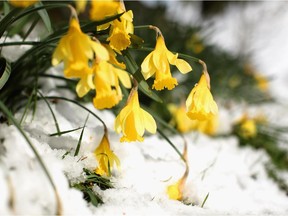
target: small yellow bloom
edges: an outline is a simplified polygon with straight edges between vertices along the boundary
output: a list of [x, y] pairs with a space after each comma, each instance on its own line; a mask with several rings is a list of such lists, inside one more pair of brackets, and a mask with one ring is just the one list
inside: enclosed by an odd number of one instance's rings
[[9, 0], [8, 2], [15, 7], [21, 7], [23, 8], [28, 7], [38, 2], [40, 0], [31, 0], [27, 1], [19, 0]]
[[95, 64], [93, 68], [94, 74], [94, 83], [96, 90], [96, 95], [93, 100], [94, 106], [99, 109], [110, 108], [118, 104], [122, 98], [122, 93], [121, 88], [119, 84], [119, 79], [123, 85], [127, 88], [131, 88], [131, 83], [130, 78], [127, 72], [123, 70], [119, 69], [115, 67], [111, 64], [105, 61], [101, 61]]
[[218, 107], [215, 101], [214, 100], [209, 88], [205, 75], [203, 74], [201, 77], [199, 82], [195, 86], [192, 90], [188, 97], [186, 101], [186, 106], [188, 111], [187, 114], [190, 119], [194, 120], [196, 119], [201, 121], [210, 119], [214, 116], [218, 114]]
[[121, 51], [126, 49], [131, 43], [129, 34], [133, 34], [134, 30], [133, 21], [133, 12], [130, 10], [126, 12], [120, 17], [120, 20], [117, 19], [112, 22], [110, 31], [109, 35], [110, 35], [107, 39], [109, 42], [110, 47], [114, 50], [119, 53], [121, 53]]
[[110, 176], [111, 174], [111, 169], [116, 165], [119, 170], [120, 165], [120, 161], [118, 157], [111, 151], [109, 142], [108, 138], [106, 134], [105, 133], [99, 145], [94, 152], [95, 155], [99, 165], [97, 169], [96, 168], [96, 173], [102, 175]]
[[93, 20], [98, 21], [103, 20], [108, 17], [118, 14], [121, 10], [121, 6], [120, 1], [110, 0], [92, 0], [91, 2], [90, 19]]
[[[257, 127], [256, 122], [258, 118], [259, 117], [253, 118], [249, 118], [247, 114], [245, 113], [235, 124], [240, 126], [239, 131], [240, 136], [246, 139], [255, 137], [257, 134]], [[262, 124], [262, 119], [259, 118], [259, 119]]]
[[192, 70], [191, 66], [185, 61], [181, 59], [178, 59], [178, 54], [174, 54], [168, 50], [165, 44], [164, 38], [160, 35], [157, 39], [155, 48], [144, 60], [141, 65], [142, 73], [146, 80], [152, 76], [156, 73], [156, 76], [152, 87], [157, 90], [161, 90], [165, 88], [169, 90], [173, 89], [178, 84], [177, 79], [171, 76], [170, 68], [169, 64], [174, 65], [178, 68], [181, 73], [186, 73]]
[[260, 74], [255, 74], [254, 77], [257, 83], [257, 87], [262, 91], [264, 92], [268, 90], [268, 81], [266, 77]]
[[183, 196], [183, 193], [184, 183], [182, 179], [179, 180], [175, 183], [171, 185], [170, 184], [167, 188], [167, 191], [166, 192], [169, 198], [175, 200], [180, 200], [178, 201], [182, 200]]
[[102, 60], [108, 60], [109, 58], [108, 52], [105, 47], [104, 47], [99, 43], [91, 40], [89, 36], [85, 34], [81, 31], [80, 26], [78, 22], [75, 18], [72, 18], [70, 22], [68, 33], [62, 37], [53, 54], [52, 59], [52, 65], [56, 65], [63, 61], [64, 61], [64, 75], [68, 77], [76, 76], [77, 73], [80, 78], [81, 76], [81, 71], [87, 67], [89, 60], [93, 60], [95, 53], [97, 59]]
[[118, 115], [115, 120], [115, 129], [118, 134], [122, 131], [123, 135], [120, 140], [120, 142], [143, 141], [144, 139], [142, 136], [144, 135], [145, 129], [151, 133], [156, 133], [156, 129], [157, 129], [156, 123], [153, 117], [147, 112], [141, 108], [140, 108], [137, 90], [132, 89], [132, 91], [130, 95], [126, 106], [122, 109]]

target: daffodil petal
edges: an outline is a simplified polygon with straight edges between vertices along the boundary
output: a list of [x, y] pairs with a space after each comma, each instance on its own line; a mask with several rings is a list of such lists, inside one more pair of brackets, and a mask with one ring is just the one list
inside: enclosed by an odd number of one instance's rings
[[177, 59], [175, 62], [175, 64], [179, 71], [183, 74], [187, 73], [193, 70], [192, 69], [192, 68], [185, 60], [181, 59]]
[[146, 111], [142, 109], [141, 110], [143, 118], [143, 121], [145, 129], [151, 133], [154, 134], [156, 133], [157, 127], [156, 123], [153, 117]]

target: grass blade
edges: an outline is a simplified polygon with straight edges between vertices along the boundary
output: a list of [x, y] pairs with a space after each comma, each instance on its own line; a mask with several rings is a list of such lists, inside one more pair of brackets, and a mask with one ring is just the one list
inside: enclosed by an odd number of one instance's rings
[[[54, 32], [53, 31], [49, 15], [48, 14], [46, 9], [42, 9], [44, 10], [39, 10], [38, 13], [42, 20], [45, 26], [48, 31], [48, 33]], [[37, 4], [37, 5], [42, 6], [43, 6], [43, 3], [39, 1]]]
[[58, 133], [55, 133], [49, 135], [50, 137], [63, 135], [64, 134], [76, 131], [83, 128], [84, 127], [80, 127], [73, 129], [59, 132], [60, 133], [56, 132]]
[[85, 121], [84, 125], [82, 129], [78, 143], [75, 151], [74, 156], [77, 156], [79, 152], [81, 145], [82, 139], [84, 132], [84, 130], [86, 126], [87, 120], [88, 122], [89, 115], [90, 114], [88, 114]]
[[11, 66], [9, 62], [4, 58], [0, 58], [0, 91], [4, 85], [5, 85], [9, 78], [11, 73]]
[[40, 91], [38, 91], [39, 94], [43, 100], [44, 100], [48, 107], [52, 115], [53, 119], [55, 123], [56, 129], [58, 134], [60, 134], [60, 130], [58, 122], [54, 113], [49, 103], [46, 98], [42, 95]]
[[209, 196], [209, 194], [208, 192], [204, 199], [201, 205], [201, 208], [203, 208]]

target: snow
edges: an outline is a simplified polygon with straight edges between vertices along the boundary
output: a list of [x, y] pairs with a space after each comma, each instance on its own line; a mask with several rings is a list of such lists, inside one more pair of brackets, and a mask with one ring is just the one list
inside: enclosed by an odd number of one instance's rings
[[[101, 118], [107, 124], [111, 147], [121, 161], [121, 169], [113, 171], [112, 181], [114, 188], [102, 191], [95, 185], [93, 189], [102, 196], [104, 204], [97, 207], [87, 203], [82, 197], [82, 193], [75, 189], [69, 187], [68, 180], [72, 182], [80, 182], [84, 180], [82, 168], [93, 170], [97, 167], [97, 162], [93, 154], [103, 135], [103, 124], [90, 114], [85, 128], [81, 148], [78, 156], [73, 156], [82, 130], [78, 130], [60, 137], [48, 135], [56, 132], [56, 128], [49, 109], [44, 101], [38, 101], [37, 110], [33, 118], [30, 112], [22, 124], [24, 130], [43, 160], [56, 185], [62, 206], [62, 215], [154, 215], [231, 215], [288, 215], [288, 198], [267, 175], [264, 166], [268, 159], [266, 153], [249, 147], [239, 148], [237, 139], [233, 137], [215, 139], [195, 132], [187, 133], [184, 137], [188, 144], [188, 160], [190, 171], [185, 187], [185, 194], [188, 204], [169, 199], [166, 194], [166, 187], [179, 179], [185, 170], [185, 166], [176, 153], [166, 141], [156, 135], [146, 136], [144, 142], [126, 143], [119, 143], [120, 135], [116, 134], [113, 129], [115, 117], [110, 111], [100, 111], [95, 109], [91, 103], [83, 104]], [[40, 166], [33, 152], [19, 131], [12, 125], [0, 124], [0, 215], [54, 215], [56, 211], [55, 195], [47, 177]], [[252, 114], [260, 110], [268, 116], [269, 120], [281, 125], [288, 125], [287, 107], [277, 104], [270, 104], [260, 107], [248, 107], [236, 105], [228, 110], [220, 104], [220, 123], [219, 132], [226, 132], [231, 130], [231, 124], [245, 110]], [[83, 126], [88, 113], [74, 104], [59, 100], [57, 103], [50, 104], [57, 118], [61, 131], [70, 130]], [[275, 55], [257, 51], [260, 53], [255, 52], [254, 59], [267, 72], [275, 70], [274, 64], [270, 64], [264, 59]], [[55, 81], [48, 79], [42, 90], [43, 94], [70, 97], [69, 93], [55, 89]], [[178, 136], [169, 137], [179, 149], [184, 149], [184, 140]], [[228, 9], [225, 14], [218, 18], [221, 22], [227, 19], [237, 12], [232, 9]], [[61, 66], [49, 70], [49, 73], [60, 74], [62, 70]], [[277, 64], [278, 71], [285, 68], [285, 59]], [[259, 32], [267, 30], [260, 26], [260, 30], [255, 30], [255, 38], [259, 37]], [[18, 121], [22, 116], [24, 110], [20, 110], [15, 116]], [[209, 192], [209, 196], [203, 208], [199, 207]], [[288, 17], [283, 14], [278, 19], [284, 22]], [[267, 45], [265, 51], [276, 49]], [[252, 5], [245, 9], [245, 14], [251, 10]], [[280, 78], [286, 75], [277, 72]], [[9, 50], [2, 53], [10, 55]], [[62, 158], [67, 151], [71, 153]], [[270, 20], [273, 25], [273, 20], [271, 14]], [[276, 42], [272, 42], [270, 46], [274, 46]], [[285, 178], [288, 173], [282, 173]], [[12, 37], [11, 41], [18, 40]], [[217, 38], [218, 43], [223, 46]], [[285, 34], [283, 31], [278, 33]]]

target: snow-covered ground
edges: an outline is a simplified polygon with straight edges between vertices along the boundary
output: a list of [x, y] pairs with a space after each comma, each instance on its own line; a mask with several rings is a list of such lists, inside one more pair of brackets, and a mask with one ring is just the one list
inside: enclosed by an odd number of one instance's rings
[[[165, 188], [179, 179], [183, 174], [185, 166], [179, 157], [167, 142], [156, 135], [146, 137], [143, 143], [119, 143], [120, 136], [113, 131], [113, 127], [115, 116], [109, 111], [96, 111], [91, 103], [84, 105], [102, 118], [109, 128], [109, 136], [111, 147], [121, 161], [121, 170], [114, 170], [112, 180], [114, 188], [102, 191], [95, 185], [94, 190], [102, 196], [104, 204], [96, 208], [82, 199], [82, 194], [75, 189], [69, 188], [67, 178], [73, 182], [83, 181], [82, 168], [95, 169], [97, 165], [93, 152], [101, 140], [103, 133], [103, 127], [97, 119], [90, 114], [85, 130], [80, 151], [77, 157], [72, 157], [80, 135], [80, 130], [58, 137], [50, 137], [49, 134], [56, 132], [55, 125], [48, 107], [44, 101], [39, 101], [37, 110], [34, 118], [29, 114], [23, 124], [23, 128], [39, 153], [52, 176], [58, 190], [62, 207], [62, 214], [68, 215], [180, 215], [288, 215], [288, 198], [267, 175], [264, 168], [264, 164], [268, 159], [265, 152], [253, 150], [249, 147], [239, 149], [236, 137], [220, 138], [211, 138], [203, 134], [191, 133], [186, 134], [185, 138], [188, 144], [188, 155], [190, 171], [185, 187], [185, 196], [192, 205], [186, 205], [181, 202], [168, 199]], [[0, 124], [0, 215], [11, 215], [15, 214], [32, 215], [55, 214], [56, 205], [54, 193], [43, 171], [25, 140], [16, 128], [12, 125]], [[65, 131], [83, 126], [88, 113], [75, 105], [64, 101], [59, 101], [55, 104], [51, 104], [58, 121], [61, 130]], [[270, 59], [276, 57], [275, 53], [265, 54], [269, 48], [274, 51], [276, 42], [272, 42], [265, 45], [265, 52], [258, 49], [259, 53], [252, 56], [254, 60], [265, 73], [276, 70], [275, 65], [283, 71], [288, 64], [283, 60], [276, 63]], [[235, 109], [227, 110], [220, 105], [220, 129], [229, 131], [232, 121], [248, 108], [235, 105]], [[280, 119], [283, 125], [288, 124], [287, 107], [273, 104], [260, 108], [272, 120]], [[48, 80], [43, 90], [44, 95], [63, 95], [59, 90], [48, 90], [56, 86], [53, 80]], [[224, 14], [218, 17], [220, 23], [230, 20], [232, 15], [238, 13], [229, 8]], [[183, 149], [183, 141], [181, 137], [169, 137], [179, 149]], [[255, 28], [255, 43], [262, 38], [260, 32], [265, 30], [263, 26], [259, 24], [259, 29]], [[288, 15], [284, 13], [277, 18], [284, 23]], [[209, 196], [203, 208], [199, 207], [209, 192]], [[61, 68], [50, 70], [50, 73], [61, 73]], [[252, 107], [247, 110], [252, 112], [259, 111], [259, 107]], [[62, 156], [68, 151], [72, 151], [72, 155], [68, 155], [62, 160]], [[284, 37], [285, 31], [278, 31], [279, 38]], [[270, 27], [276, 26], [271, 14]], [[285, 39], [277, 52], [280, 53], [285, 44]], [[23, 110], [16, 114], [17, 119], [21, 118]], [[285, 73], [275, 72], [279, 76], [285, 77]], [[248, 13], [250, 9], [246, 7], [242, 13]], [[230, 38], [228, 32], [225, 37]], [[217, 31], [223, 32], [223, 28]], [[226, 24], [225, 29], [230, 26]]]

